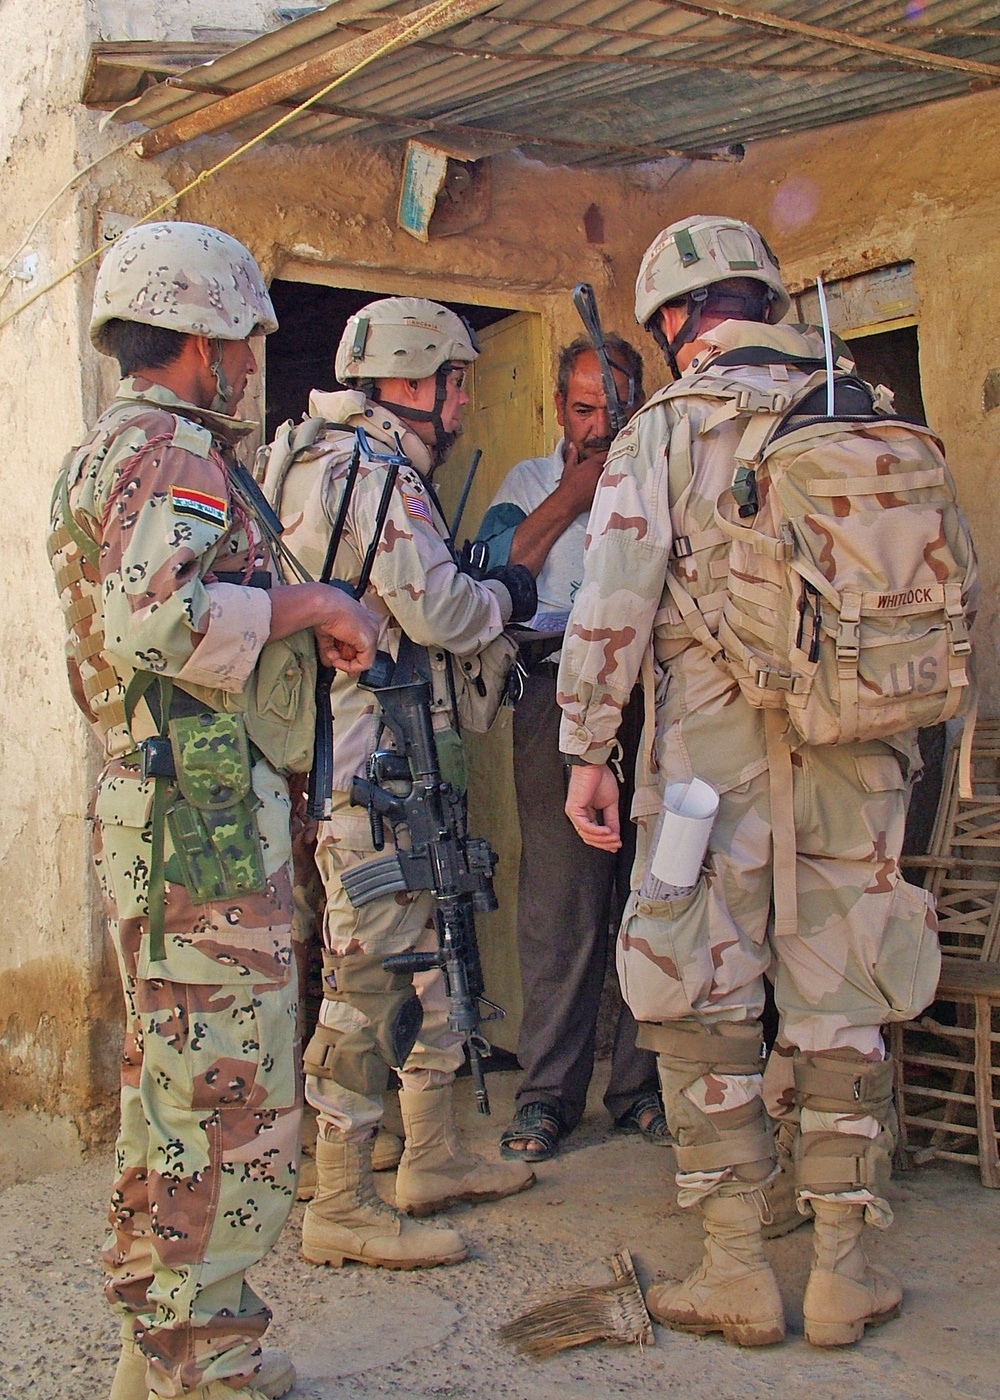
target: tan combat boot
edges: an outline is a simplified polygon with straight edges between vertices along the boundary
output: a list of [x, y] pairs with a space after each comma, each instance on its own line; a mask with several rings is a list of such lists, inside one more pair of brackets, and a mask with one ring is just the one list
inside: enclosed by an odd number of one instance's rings
[[[379, 1127], [372, 1148], [372, 1171], [377, 1172], [395, 1170], [402, 1157], [404, 1145], [403, 1140], [383, 1127]], [[315, 1194], [317, 1183], [317, 1171], [315, 1155], [303, 1155], [300, 1165], [296, 1195], [296, 1200], [312, 1200]]]
[[[184, 1400], [270, 1400], [266, 1393], [253, 1384], [233, 1390], [223, 1381], [217, 1381], [185, 1393]], [[163, 1400], [157, 1393], [150, 1391], [147, 1400]]]
[[761, 1189], [765, 1204], [762, 1228], [763, 1238], [770, 1239], [781, 1237], [793, 1231], [811, 1219], [813, 1212], [808, 1203], [805, 1213], [799, 1213], [794, 1171], [793, 1146], [798, 1129], [796, 1121], [780, 1120], [774, 1126], [774, 1140], [779, 1173]]
[[699, 1334], [721, 1332], [727, 1343], [748, 1347], [775, 1344], [785, 1339], [785, 1324], [782, 1302], [772, 1270], [764, 1257], [760, 1216], [754, 1193], [714, 1194], [703, 1199], [701, 1206], [706, 1237], [703, 1264], [683, 1282], [654, 1284], [647, 1292], [646, 1305], [653, 1319], [674, 1329]]
[[460, 1235], [454, 1230], [417, 1224], [384, 1202], [375, 1191], [371, 1167], [372, 1140], [357, 1144], [343, 1139], [319, 1140], [316, 1146], [318, 1184], [315, 1198], [306, 1210], [303, 1227], [302, 1253], [307, 1262], [340, 1266], [347, 1259], [386, 1268], [411, 1269], [460, 1262], [467, 1252]]
[[536, 1181], [533, 1171], [522, 1162], [489, 1162], [466, 1150], [458, 1140], [453, 1114], [452, 1085], [421, 1091], [401, 1089], [399, 1099], [405, 1130], [405, 1146], [396, 1181], [396, 1206], [414, 1216], [427, 1216], [459, 1203], [479, 1203], [497, 1200], [527, 1189]]
[[813, 1345], [823, 1347], [848, 1345], [861, 1339], [866, 1326], [879, 1325], [899, 1315], [903, 1290], [892, 1274], [868, 1264], [861, 1242], [865, 1206], [814, 1197], [812, 1202], [815, 1215], [814, 1258], [803, 1301], [806, 1340]]

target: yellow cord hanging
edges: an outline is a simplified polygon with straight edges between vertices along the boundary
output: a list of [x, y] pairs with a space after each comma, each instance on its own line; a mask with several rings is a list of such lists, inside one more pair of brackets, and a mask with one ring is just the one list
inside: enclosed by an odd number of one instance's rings
[[[382, 46], [276, 120], [269, 126], [211, 167], [201, 172], [189, 183], [137, 220], [137, 225], [151, 220], [280, 129], [294, 120], [303, 112], [378, 59], [405, 43], [411, 33], [421, 28], [456, 4], [456, 0], [443, 0], [431, 11], [422, 15], [419, 21], [404, 28]], [[122, 237], [127, 230], [91, 252], [67, 270], [34, 293], [0, 320], [0, 331], [12, 322], [18, 315], [97, 258]], [[64, 190], [60, 191], [32, 227], [24, 242], [28, 241], [41, 219]], [[118, 147], [78, 173], [74, 179], [85, 173], [95, 165], [123, 148]]]

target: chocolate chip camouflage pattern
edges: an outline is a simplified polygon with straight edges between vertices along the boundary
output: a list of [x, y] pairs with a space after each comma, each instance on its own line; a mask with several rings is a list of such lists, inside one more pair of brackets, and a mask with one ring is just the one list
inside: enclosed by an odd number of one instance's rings
[[[615, 440], [591, 512], [584, 579], [571, 616], [559, 675], [563, 751], [604, 762], [651, 640], [656, 658], [656, 770], [637, 791], [633, 814], [639, 826], [637, 860], [617, 953], [625, 998], [639, 1021], [712, 1025], [756, 1019], [763, 1007], [763, 973], [771, 966], [786, 1044], [803, 1052], [831, 1050], [882, 1059], [881, 1024], [914, 1015], [932, 998], [939, 966], [934, 911], [925, 893], [902, 880], [898, 863], [910, 780], [919, 761], [913, 730], [883, 741], [793, 751], [798, 928], [787, 937], [769, 938], [772, 884], [771, 800], [763, 716], [746, 702], [731, 674], [691, 638], [665, 581], [674, 569], [715, 630], [723, 607], [727, 544], [714, 522], [715, 501], [731, 483], [742, 424], [707, 422], [719, 400], [655, 396]], [[721, 793], [704, 876], [690, 896], [652, 901], [640, 893], [663, 786], [698, 775]], [[724, 351], [752, 344], [815, 359], [822, 352], [819, 336], [789, 327], [727, 322], [702, 336], [711, 343], [680, 382]], [[706, 1075], [683, 1091], [707, 1116], [747, 1106], [761, 1095], [760, 1075]], [[882, 1128], [871, 1116], [829, 1114], [823, 1129], [877, 1138]], [[740, 367], [740, 381], [757, 376], [763, 393], [774, 386], [769, 369]], [[889, 1208], [870, 1191], [862, 1196], [885, 1219]], [[791, 365], [787, 371], [792, 387], [805, 377]]]
[[217, 228], [179, 221], [141, 224], [131, 229], [104, 253], [97, 280], [90, 331], [92, 342], [101, 350], [101, 330], [108, 321], [116, 318], [207, 337], [240, 340], [257, 330], [268, 334], [278, 328], [271, 300], [256, 262], [243, 245]]
[[252, 1375], [270, 1313], [243, 1278], [277, 1238], [293, 1200], [301, 1109], [294, 1050], [296, 1010], [290, 936], [291, 882], [287, 783], [262, 760], [251, 770], [264, 878], [257, 892], [194, 904], [184, 885], [168, 831], [166, 853], [165, 957], [152, 964], [147, 933], [152, 784], [140, 780], [134, 740], [158, 729], [144, 701], [139, 703], [131, 737], [124, 723], [123, 691], [136, 668], [168, 676], [216, 709], [236, 706], [268, 636], [271, 606], [266, 591], [216, 581], [216, 568], [244, 577], [269, 564], [258, 530], [230, 497], [224, 461], [240, 425], [183, 404], [164, 388], [131, 378], [74, 457], [68, 475], [69, 522], [56, 495], [49, 545], [69, 633], [68, 662], [74, 693], [103, 738], [107, 759], [92, 806], [95, 862], [127, 1003], [116, 1177], [105, 1256], [108, 1298], [132, 1326], [149, 1363], [153, 1391], [167, 1398], [222, 1378], [234, 1386]]

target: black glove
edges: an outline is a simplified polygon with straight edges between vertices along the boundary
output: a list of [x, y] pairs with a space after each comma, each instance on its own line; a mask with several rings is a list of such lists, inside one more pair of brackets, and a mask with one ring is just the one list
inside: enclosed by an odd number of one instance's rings
[[494, 580], [502, 584], [511, 597], [512, 609], [509, 621], [517, 623], [526, 622], [538, 611], [538, 599], [535, 578], [525, 566], [520, 564], [508, 565], [493, 569], [485, 575], [486, 580]]
[[456, 558], [460, 572], [480, 582], [485, 577], [489, 562], [489, 547], [484, 541], [473, 541], [467, 539], [462, 546]]

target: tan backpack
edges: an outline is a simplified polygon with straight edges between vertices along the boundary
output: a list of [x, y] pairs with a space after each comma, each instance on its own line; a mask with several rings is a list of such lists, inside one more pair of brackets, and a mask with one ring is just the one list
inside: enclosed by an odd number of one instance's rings
[[907, 729], [935, 724], [965, 711], [970, 695], [968, 622], [977, 592], [977, 565], [971, 538], [939, 440], [925, 427], [887, 413], [888, 400], [852, 375], [837, 374], [835, 415], [825, 416], [826, 374], [819, 371], [788, 397], [725, 381], [731, 400], [726, 417], [749, 419], [737, 450], [734, 484], [716, 504], [716, 524], [731, 540], [723, 610], [717, 640], [688, 615], [690, 629], [730, 668], [748, 702], [758, 708], [782, 710], [803, 742], [820, 745], [888, 738]]

